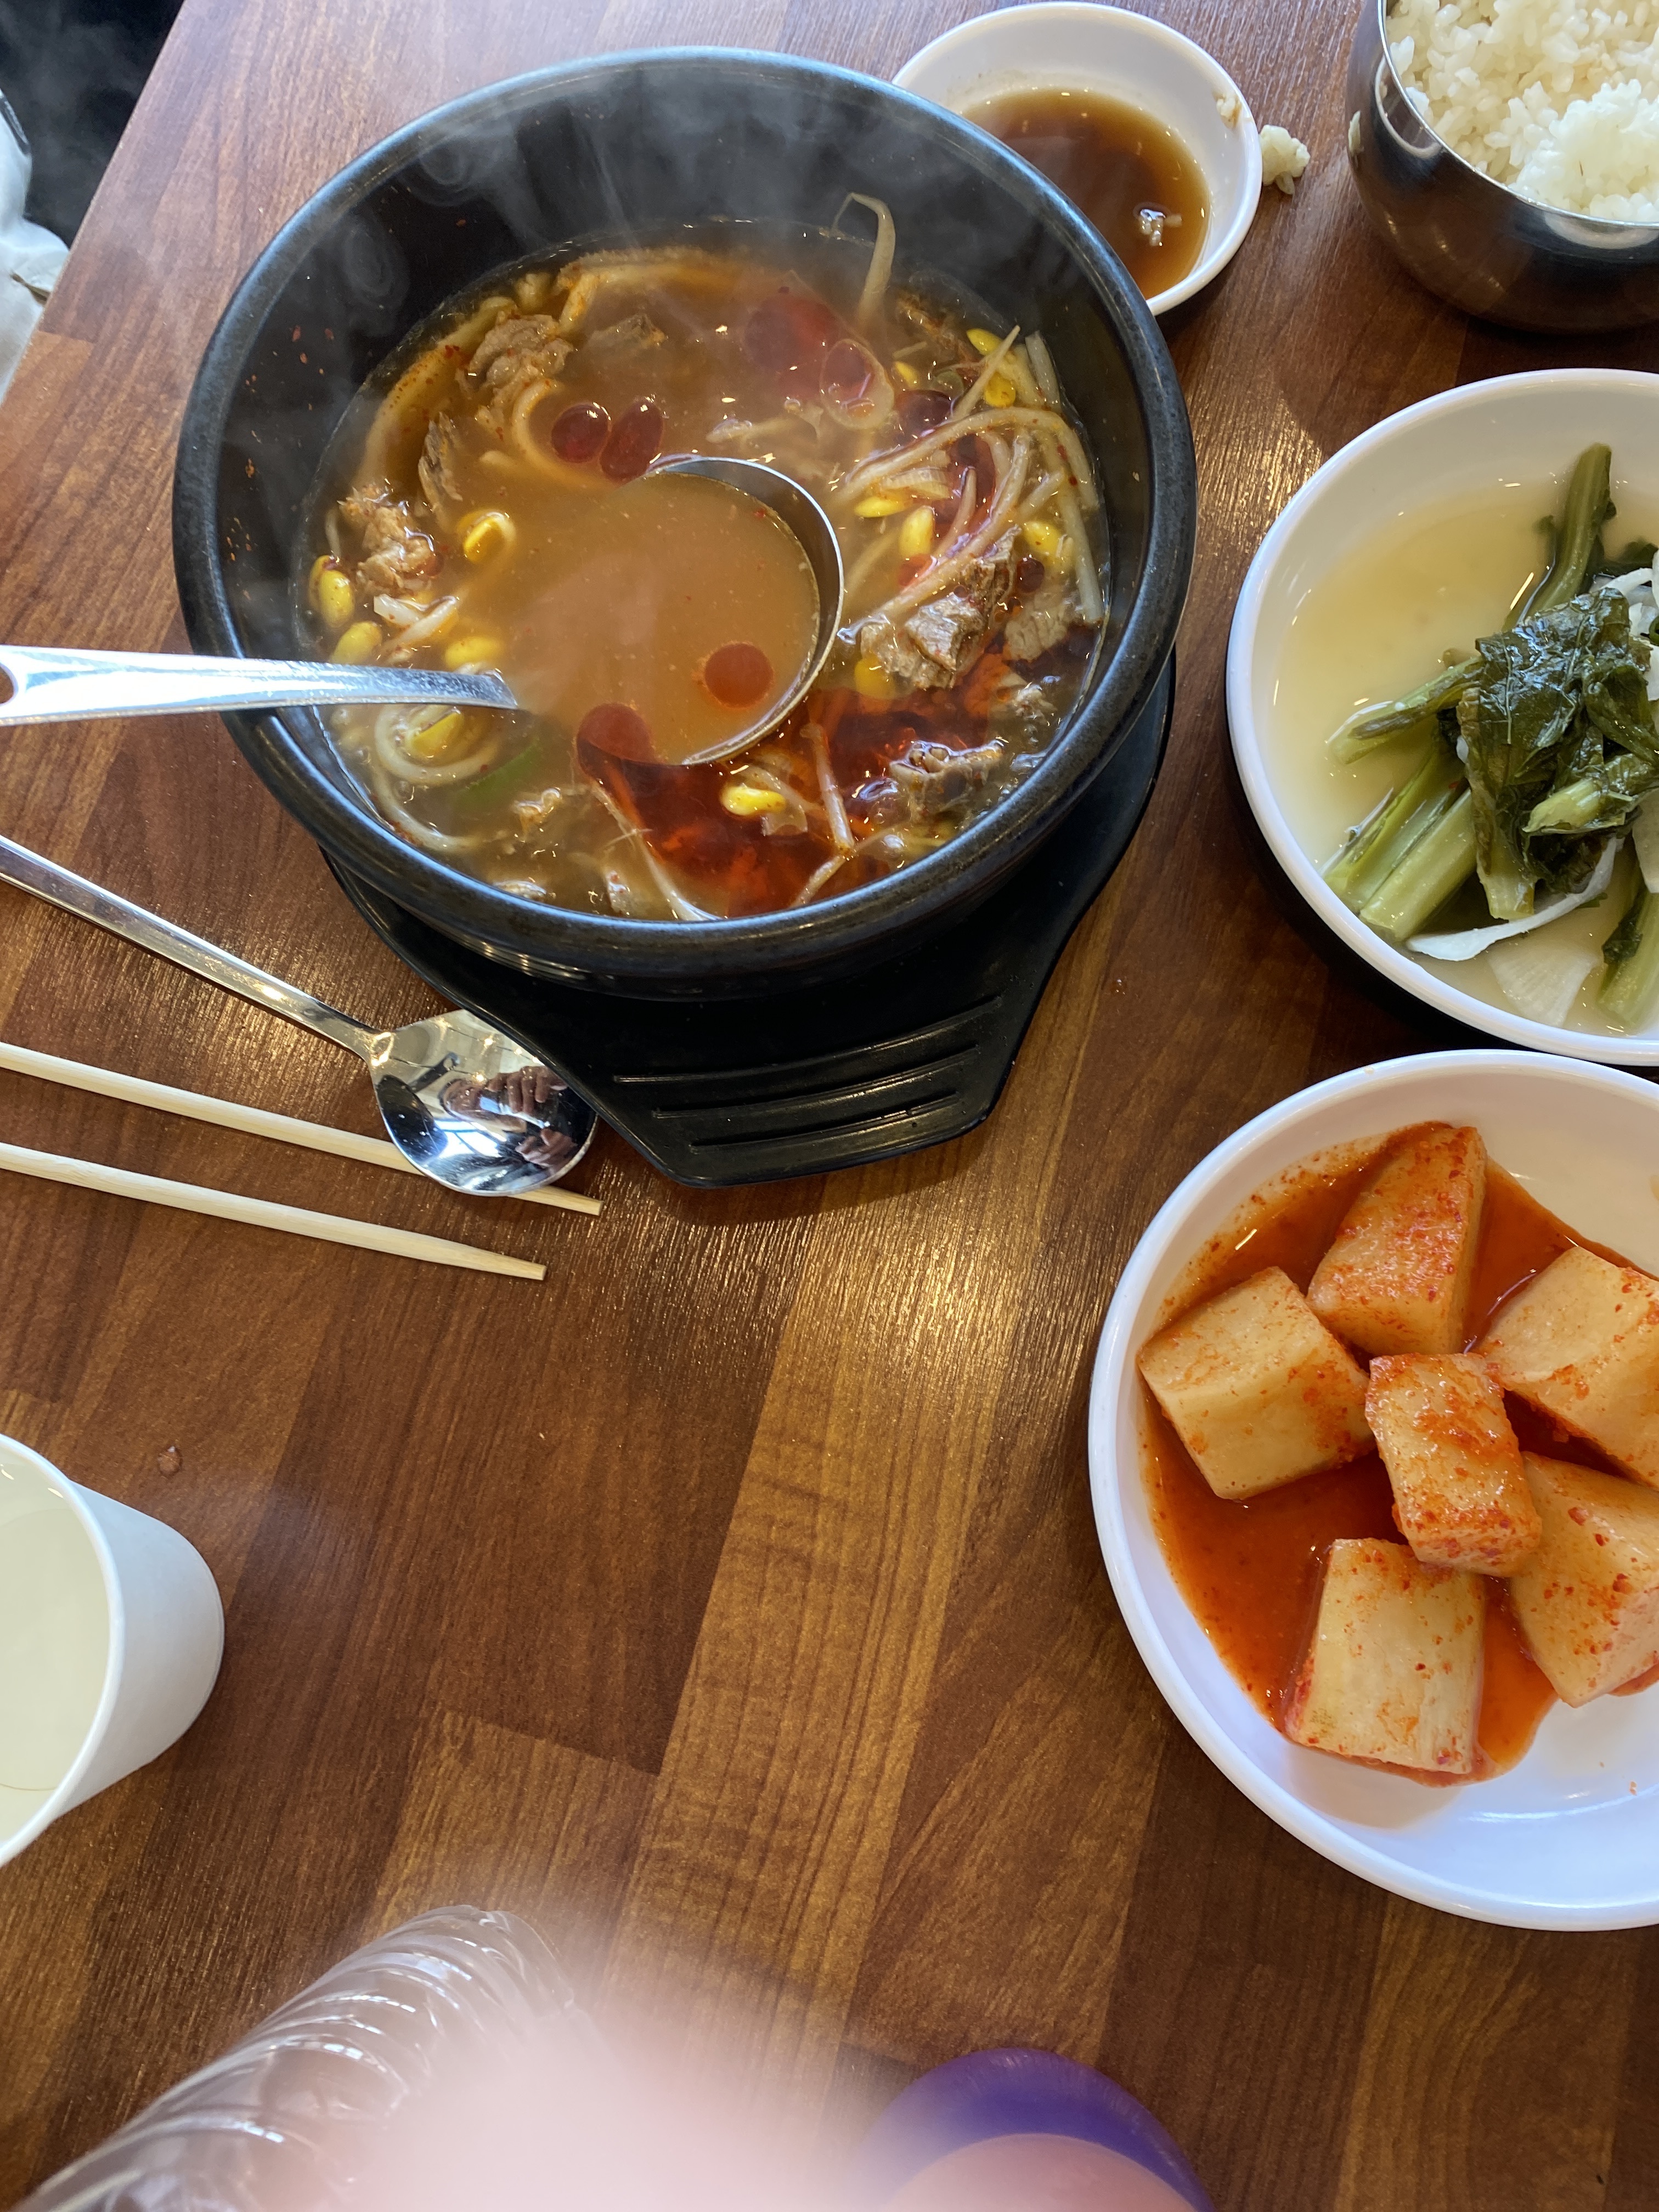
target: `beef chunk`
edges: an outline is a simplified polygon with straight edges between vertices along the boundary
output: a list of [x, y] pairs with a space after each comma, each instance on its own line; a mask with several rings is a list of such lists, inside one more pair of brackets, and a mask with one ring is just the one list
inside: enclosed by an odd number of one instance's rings
[[473, 384], [482, 386], [483, 398], [475, 417], [488, 431], [501, 434], [520, 397], [533, 383], [555, 381], [572, 350], [568, 341], [558, 336], [556, 319], [545, 313], [507, 318], [487, 334], [474, 353], [467, 373]]
[[586, 341], [585, 352], [612, 357], [655, 349], [665, 342], [665, 334], [645, 313], [640, 312], [593, 332]]
[[1016, 663], [1031, 663], [1061, 641], [1080, 617], [1068, 585], [1062, 580], [1052, 580], [1030, 596], [1008, 620], [1005, 634], [1008, 657]]
[[859, 634], [860, 651], [909, 689], [940, 688], [954, 683], [978, 658], [988, 637], [997, 611], [1008, 590], [1012, 575], [1009, 541], [1004, 540], [957, 577], [951, 588], [899, 619], [879, 612], [864, 623]]
[[903, 799], [908, 817], [914, 822], [927, 822], [948, 811], [981, 787], [1004, 757], [1002, 744], [994, 742], [976, 747], [954, 749], [935, 739], [915, 738], [904, 753], [890, 763], [887, 773]]
[[468, 371], [473, 382], [492, 394], [514, 380], [527, 368], [550, 380], [558, 374], [570, 350], [568, 343], [558, 336], [556, 319], [547, 313], [509, 318], [485, 335], [474, 353]]
[[457, 428], [452, 418], [444, 414], [434, 418], [428, 428], [418, 466], [419, 481], [428, 503], [435, 508], [443, 504], [459, 506], [462, 495], [453, 471], [457, 454]]
[[344, 521], [362, 532], [356, 580], [361, 594], [368, 599], [379, 593], [404, 596], [431, 580], [441, 563], [434, 541], [422, 526], [423, 519], [410, 503], [395, 500], [387, 486], [380, 485], [355, 490], [339, 503]]

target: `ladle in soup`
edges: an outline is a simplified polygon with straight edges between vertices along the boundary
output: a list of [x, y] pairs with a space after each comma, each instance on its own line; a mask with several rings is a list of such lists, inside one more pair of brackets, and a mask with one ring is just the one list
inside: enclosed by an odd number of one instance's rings
[[843, 591], [839, 547], [827, 516], [797, 483], [769, 465], [727, 457], [684, 453], [662, 459], [624, 481], [572, 498], [558, 485], [525, 484], [515, 490], [508, 557], [487, 560], [465, 585], [465, 618], [491, 641], [491, 659], [528, 711], [589, 749], [676, 769], [712, 763], [743, 752], [787, 718], [817, 678], [835, 641]]
[[[819, 503], [793, 479], [765, 464], [738, 458], [688, 454], [668, 457], [654, 465], [649, 474], [701, 477], [729, 486], [770, 509], [804, 554], [815, 594], [814, 628], [811, 646], [793, 681], [746, 727], [684, 757], [682, 765], [704, 765], [730, 757], [785, 720], [816, 684], [834, 646], [842, 617], [846, 586], [841, 550], [834, 527]], [[711, 655], [704, 678], [713, 689], [717, 655]]]
[[[0, 726], [46, 721], [307, 706], [404, 703], [512, 709], [537, 706], [494, 672], [464, 674], [408, 666], [351, 665], [325, 661], [115, 653], [0, 644], [0, 667], [12, 684], [11, 696], [0, 703]], [[706, 689], [730, 710], [731, 731], [679, 758], [682, 765], [712, 763], [744, 750], [787, 717], [814, 684], [833, 646], [845, 588], [840, 552], [832, 525], [815, 500], [791, 479], [763, 464], [732, 458], [680, 455], [659, 460], [639, 484], [658, 477], [701, 477], [729, 486], [769, 510], [805, 560], [811, 605], [807, 642], [793, 676], [780, 688], [769, 662], [768, 680], [749, 693], [755, 672], [737, 651], [721, 661], [722, 647], [708, 655], [702, 672]], [[556, 656], [558, 637], [550, 638], [550, 659]]]

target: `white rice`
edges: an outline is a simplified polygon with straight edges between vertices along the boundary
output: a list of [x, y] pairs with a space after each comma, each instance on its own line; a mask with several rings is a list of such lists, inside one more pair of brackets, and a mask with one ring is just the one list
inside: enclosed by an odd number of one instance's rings
[[1659, 221], [1659, 0], [1628, 0], [1615, 8], [1586, 3], [1586, 0], [1395, 0], [1388, 18], [1391, 57], [1403, 85], [1435, 134], [1464, 160], [1534, 202], [1593, 217], [1645, 222]]

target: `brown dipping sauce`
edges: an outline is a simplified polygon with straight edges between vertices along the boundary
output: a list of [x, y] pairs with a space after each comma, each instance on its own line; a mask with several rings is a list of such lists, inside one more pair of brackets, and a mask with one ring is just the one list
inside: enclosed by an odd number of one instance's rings
[[[1144, 1462], [1154, 1526], [1181, 1592], [1234, 1676], [1275, 1723], [1313, 1626], [1325, 1553], [1339, 1537], [1401, 1540], [1388, 1474], [1376, 1453], [1239, 1503], [1217, 1498], [1142, 1383]], [[1279, 1266], [1305, 1291], [1319, 1260], [1379, 1156], [1405, 1133], [1395, 1132], [1376, 1152], [1331, 1174], [1311, 1167], [1236, 1245], [1224, 1243], [1208, 1255], [1181, 1308], [1183, 1311], [1270, 1266]], [[1495, 1164], [1491, 1164], [1469, 1316], [1471, 1346], [1509, 1297], [1573, 1243], [1630, 1264], [1568, 1229]], [[1476, 1780], [1504, 1771], [1522, 1758], [1555, 1695], [1525, 1647], [1501, 1580], [1490, 1578]], [[1567, 1437], [1513, 1395], [1505, 1407], [1523, 1449], [1609, 1472], [1618, 1472], [1581, 1440]], [[1450, 1778], [1389, 1769], [1437, 1787]]]
[[1171, 130], [1125, 101], [1091, 92], [1034, 88], [998, 96], [965, 110], [967, 118], [1000, 140], [1066, 195], [1116, 252], [1146, 296], [1151, 297], [1179, 283], [1197, 264], [1207, 231], [1209, 214], [1205, 181], [1191, 155]]

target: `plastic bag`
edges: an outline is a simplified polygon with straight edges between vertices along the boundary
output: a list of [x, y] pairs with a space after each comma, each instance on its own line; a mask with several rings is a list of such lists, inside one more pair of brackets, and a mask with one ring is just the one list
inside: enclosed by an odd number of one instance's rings
[[216, 2060], [166, 2093], [106, 2142], [41, 2185], [15, 2212], [295, 2212], [364, 2203], [386, 2146], [467, 2063], [498, 2065], [517, 2048], [564, 2054], [581, 2069], [605, 2067], [606, 2050], [544, 1942], [514, 1916], [459, 1905], [424, 1914], [343, 1960]]
[[13, 110], [0, 94], [0, 394], [6, 388], [61, 270], [68, 249], [54, 234], [25, 219], [24, 207], [33, 168], [28, 143]]

